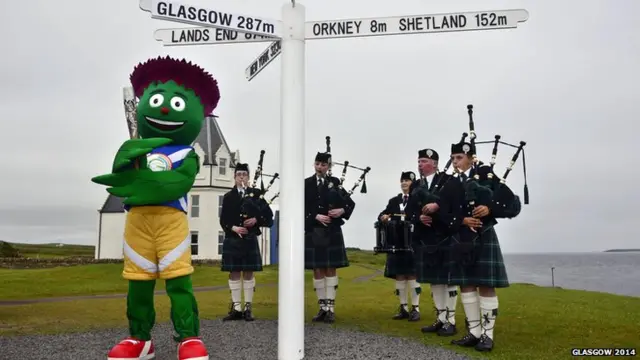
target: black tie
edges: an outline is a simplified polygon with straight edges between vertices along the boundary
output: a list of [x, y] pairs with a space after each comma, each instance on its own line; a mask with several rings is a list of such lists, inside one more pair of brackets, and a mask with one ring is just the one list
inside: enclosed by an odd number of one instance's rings
[[462, 182], [465, 182], [467, 179], [467, 175], [465, 173], [461, 173], [460, 177]]
[[403, 197], [403, 206], [407, 206], [406, 205], [408, 201], [408, 195], [405, 194]]
[[426, 177], [424, 179], [424, 185], [428, 190], [429, 186], [429, 183]]
[[323, 184], [323, 180], [322, 178], [318, 178], [318, 187], [321, 187]]

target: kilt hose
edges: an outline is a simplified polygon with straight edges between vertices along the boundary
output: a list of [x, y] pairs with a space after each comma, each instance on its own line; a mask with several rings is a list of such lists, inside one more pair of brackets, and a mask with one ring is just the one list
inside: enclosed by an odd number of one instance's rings
[[405, 251], [394, 253], [388, 253], [385, 265], [384, 273], [384, 277], [392, 279], [396, 279], [397, 276], [415, 276], [416, 272], [415, 261], [413, 252]]
[[221, 267], [221, 271], [226, 272], [232, 272], [251, 271], [255, 272], [262, 271], [263, 269], [262, 259], [259, 247], [258, 240], [256, 235], [245, 235], [245, 238], [233, 237], [228, 237], [224, 239], [223, 243]]
[[325, 244], [317, 244], [314, 240], [311, 232], [307, 232], [305, 235], [305, 268], [306, 270], [348, 267], [350, 265], [348, 260], [342, 231], [340, 227], [330, 227], [328, 230], [328, 238]]
[[449, 238], [438, 235], [436, 239], [431, 239], [429, 244], [422, 243], [414, 245], [414, 253], [416, 273], [416, 278], [417, 282], [425, 284], [447, 284], [449, 272], [448, 264], [449, 260]]
[[474, 236], [472, 241], [461, 241], [460, 233], [449, 238], [451, 242], [450, 250], [449, 275], [448, 283], [452, 285], [485, 287], [496, 288], [502, 288], [509, 287], [509, 282], [498, 238], [493, 225], [481, 230], [480, 236]]

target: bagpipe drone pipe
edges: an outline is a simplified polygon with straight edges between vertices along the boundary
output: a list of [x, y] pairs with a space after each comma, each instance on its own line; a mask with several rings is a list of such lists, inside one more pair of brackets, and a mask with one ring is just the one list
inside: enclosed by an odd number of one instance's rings
[[[330, 157], [328, 176], [332, 177], [332, 165], [341, 165], [342, 167], [341, 177], [339, 179], [337, 184], [332, 181], [325, 182], [327, 198], [326, 196], [327, 210], [341, 208], [345, 208], [351, 200], [351, 197], [357, 188], [361, 185], [361, 193], [367, 193], [366, 180], [366, 176], [372, 168], [368, 167], [362, 168], [351, 165], [349, 161], [345, 161], [341, 163], [332, 161], [331, 150], [331, 140], [330, 136], [325, 136], [326, 146], [326, 152]], [[362, 173], [352, 187], [348, 191], [344, 186], [347, 172], [349, 168], [355, 169], [363, 172]]]
[[[465, 188], [469, 187], [469, 191], [466, 193], [467, 201], [471, 204], [489, 206], [487, 197], [490, 196], [489, 203], [494, 205], [492, 211], [495, 217], [508, 218], [516, 217], [520, 213], [522, 204], [519, 196], [514, 193], [506, 184], [506, 180], [520, 156], [522, 157], [522, 162], [524, 178], [524, 187], [523, 196], [524, 204], [529, 204], [529, 196], [524, 149], [526, 142], [522, 141], [517, 145], [502, 141], [500, 135], [495, 135], [494, 140], [486, 141], [476, 141], [475, 125], [473, 118], [473, 105], [467, 105], [469, 118], [470, 142], [474, 150], [473, 161], [474, 174], [472, 178], [467, 180]], [[498, 176], [495, 171], [495, 166], [499, 144], [511, 147], [516, 149], [502, 177]], [[479, 161], [475, 151], [477, 145], [482, 145], [484, 144], [493, 144], [491, 159], [488, 165]]]
[[[267, 202], [265, 196], [279, 176], [278, 172], [271, 175], [263, 173], [263, 167], [265, 150], [261, 150], [257, 167], [255, 171], [252, 183], [244, 189], [244, 195], [242, 199], [240, 216], [242, 221], [252, 218], [261, 219], [263, 224], [267, 227], [273, 226], [273, 212], [270, 205], [280, 193], [278, 193]], [[263, 178], [265, 176], [271, 178], [265, 189]], [[260, 180], [260, 188], [257, 187], [258, 180]]]

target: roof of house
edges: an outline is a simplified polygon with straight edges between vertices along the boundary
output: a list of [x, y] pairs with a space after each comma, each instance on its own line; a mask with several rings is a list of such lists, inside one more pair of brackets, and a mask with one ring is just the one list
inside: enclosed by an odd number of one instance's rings
[[227, 166], [234, 166], [235, 162], [234, 154], [230, 149], [222, 132], [217, 121], [217, 116], [213, 115], [206, 117], [201, 131], [193, 144], [197, 143], [203, 150], [205, 154], [204, 159], [204, 165], [218, 165], [215, 156], [215, 154], [223, 144], [231, 153], [231, 163]]
[[[194, 144], [198, 144], [204, 151], [204, 165], [208, 165], [217, 166], [215, 154], [223, 144], [231, 153], [231, 157], [229, 167], [235, 167], [235, 154], [231, 151], [217, 122], [217, 116], [211, 115], [206, 118], [200, 133], [194, 142]], [[110, 194], [100, 210], [100, 213], [120, 213], [124, 212], [124, 208], [123, 199]]]
[[123, 198], [117, 197], [113, 195], [109, 194], [105, 202], [100, 210], [100, 213], [120, 213], [124, 212], [124, 209]]

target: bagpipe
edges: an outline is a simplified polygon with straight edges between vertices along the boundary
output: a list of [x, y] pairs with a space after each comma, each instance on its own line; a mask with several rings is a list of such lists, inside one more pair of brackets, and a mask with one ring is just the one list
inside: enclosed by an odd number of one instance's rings
[[[500, 213], [495, 216], [510, 218], [516, 217], [521, 212], [521, 206], [520, 197], [514, 193], [506, 184], [506, 180], [521, 154], [524, 174], [524, 204], [529, 204], [529, 194], [526, 175], [526, 164], [524, 154], [524, 147], [527, 143], [521, 140], [518, 146], [502, 141], [500, 135], [495, 135], [494, 140], [486, 141], [476, 141], [475, 124], [473, 118], [473, 105], [467, 105], [467, 110], [469, 118], [470, 140], [471, 147], [474, 150], [472, 167], [474, 175], [465, 182], [465, 199], [471, 209], [476, 206], [483, 205], [487, 206], [492, 203], [502, 206]], [[512, 157], [508, 166], [503, 176], [499, 177], [495, 172], [495, 166], [499, 144], [516, 148], [516, 151]], [[488, 165], [481, 162], [478, 158], [476, 152], [476, 145], [493, 144], [491, 159]]]
[[[265, 196], [275, 182], [279, 177], [279, 173], [269, 174], [264, 174], [263, 170], [263, 166], [265, 151], [261, 150], [257, 167], [255, 171], [252, 183], [248, 186], [244, 188], [244, 194], [241, 201], [240, 214], [241, 221], [252, 218], [262, 218], [266, 220], [268, 228], [272, 225], [273, 215], [270, 205], [279, 194], [279, 192], [267, 202]], [[271, 178], [271, 179], [265, 188], [263, 179], [265, 176]], [[260, 187], [257, 186], [258, 180], [260, 180]]]
[[[366, 180], [366, 175], [370, 172], [371, 168], [369, 167], [362, 168], [351, 165], [349, 161], [337, 162], [333, 162], [331, 154], [331, 140], [330, 136], [325, 136], [326, 146], [326, 152], [330, 157], [329, 169], [327, 173], [329, 177], [332, 177], [332, 167], [334, 164], [343, 166], [340, 178], [337, 184], [331, 181], [325, 181], [327, 200], [327, 210], [343, 208], [347, 205], [356, 189], [362, 184], [361, 193], [367, 193]], [[362, 171], [362, 173], [352, 187], [348, 190], [344, 187], [347, 171], [350, 168]]]

